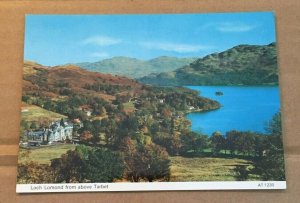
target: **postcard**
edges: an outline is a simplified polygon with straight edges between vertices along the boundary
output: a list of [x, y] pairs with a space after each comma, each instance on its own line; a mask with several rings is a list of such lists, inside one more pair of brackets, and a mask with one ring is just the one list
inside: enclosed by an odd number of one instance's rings
[[168, 14], [60, 15], [26, 15], [22, 99], [17, 183], [16, 192], [21, 193], [66, 192], [152, 191], [161, 190], [203, 190], [286, 189], [281, 120], [281, 110], [276, 37], [274, 12], [245, 12], [243, 13]]

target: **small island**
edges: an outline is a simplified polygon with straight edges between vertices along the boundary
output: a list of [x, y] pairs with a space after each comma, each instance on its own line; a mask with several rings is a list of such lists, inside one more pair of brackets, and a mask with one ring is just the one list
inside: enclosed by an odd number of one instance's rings
[[214, 93], [216, 94], [214, 95], [219, 96], [223, 96], [223, 92], [219, 91], [218, 91]]

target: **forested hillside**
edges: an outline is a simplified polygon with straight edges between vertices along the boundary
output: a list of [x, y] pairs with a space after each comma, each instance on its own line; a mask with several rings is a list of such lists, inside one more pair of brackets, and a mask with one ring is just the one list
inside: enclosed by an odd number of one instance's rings
[[198, 85], [271, 85], [278, 84], [278, 72], [277, 61], [276, 44], [272, 43], [266, 46], [254, 45], [240, 45], [220, 53], [214, 53], [198, 59], [188, 65], [174, 71], [157, 74], [152, 74], [148, 76], [140, 78], [139, 81], [147, 84], [151, 84], [167, 86]]

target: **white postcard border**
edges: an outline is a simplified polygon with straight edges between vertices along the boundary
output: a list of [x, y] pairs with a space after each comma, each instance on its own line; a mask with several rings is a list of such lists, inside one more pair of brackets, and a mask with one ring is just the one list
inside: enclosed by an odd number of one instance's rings
[[16, 191], [18, 193], [42, 193], [46, 192], [50, 193], [52, 192], [56, 193], [65, 192], [100, 192], [123, 191], [159, 191], [192, 190], [261, 190], [282, 189], [286, 189], [286, 181], [207, 181], [203, 182], [163, 182], [124, 183], [70, 183], [48, 184], [17, 184]]

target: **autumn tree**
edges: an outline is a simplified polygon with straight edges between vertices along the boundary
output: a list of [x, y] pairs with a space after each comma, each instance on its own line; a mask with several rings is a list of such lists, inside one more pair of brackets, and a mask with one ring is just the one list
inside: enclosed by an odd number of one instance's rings
[[51, 162], [51, 167], [54, 171], [55, 177], [55, 182], [59, 182], [57, 183], [64, 182], [68, 183], [75, 182], [83, 182], [84, 178], [83, 176], [84, 170], [84, 163], [82, 155], [78, 153], [78, 149], [76, 150], [70, 150], [65, 154], [63, 154], [60, 158], [52, 159]]
[[220, 153], [221, 150], [224, 149], [225, 143], [225, 139], [221, 134], [220, 132], [214, 132], [210, 138], [211, 142], [212, 149], [214, 154], [216, 154]]
[[165, 148], [170, 155], [178, 155], [182, 152], [182, 148], [183, 144], [181, 139], [181, 135], [179, 133], [175, 132], [172, 134], [171, 135], [167, 133], [161, 132], [160, 132], [155, 136], [153, 137], [153, 141], [157, 144]]
[[18, 164], [18, 169], [17, 182], [20, 184], [32, 184], [51, 183], [55, 181], [55, 179], [54, 172], [51, 167], [47, 164], [40, 164], [36, 162], [31, 162], [33, 161], [29, 162]]
[[166, 147], [168, 152], [172, 155], [178, 155], [182, 152], [183, 142], [182, 144], [181, 134], [180, 134], [176, 132], [175, 132], [170, 136], [172, 137], [167, 137], [167, 143], [162, 147]]
[[261, 154], [263, 149], [262, 146], [263, 146], [264, 138], [259, 135], [256, 133], [248, 131], [239, 131], [233, 130], [226, 133], [225, 144], [225, 148], [226, 150], [230, 150], [231, 154], [240, 153], [244, 155], [252, 156], [257, 154]]
[[81, 142], [86, 144], [91, 143], [95, 145], [96, 145], [99, 143], [100, 139], [100, 133], [102, 129], [101, 121], [99, 120], [89, 121], [87, 120], [83, 122], [83, 127], [78, 130], [78, 132], [80, 135], [80, 140]]
[[163, 108], [161, 113], [164, 118], [170, 118], [172, 115], [172, 111], [168, 108]]
[[80, 134], [80, 140], [82, 143], [86, 143], [87, 144], [92, 141], [93, 136], [91, 132], [86, 130], [84, 131]]
[[152, 182], [159, 179], [169, 180], [170, 173], [169, 164], [168, 153], [161, 147], [153, 143], [143, 144], [139, 144], [134, 140], [129, 137], [125, 137], [123, 141], [121, 148], [124, 154], [124, 158], [126, 165], [126, 169], [125, 171], [127, 179], [133, 182], [138, 182], [144, 180], [148, 180], [146, 181]]
[[231, 151], [229, 152], [233, 155], [237, 151], [238, 147], [239, 138], [240, 132], [235, 130], [232, 130], [226, 133], [226, 148]]

